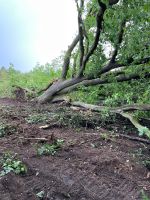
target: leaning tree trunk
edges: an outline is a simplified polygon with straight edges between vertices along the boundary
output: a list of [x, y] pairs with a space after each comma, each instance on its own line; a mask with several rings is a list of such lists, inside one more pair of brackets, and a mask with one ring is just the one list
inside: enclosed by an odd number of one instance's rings
[[[43, 94], [36, 98], [36, 100], [40, 103], [44, 103], [52, 101], [55, 97], [69, 93], [77, 89], [81, 86], [90, 86], [106, 84], [112, 83], [112, 80], [105, 78], [99, 78], [91, 79], [91, 77], [86, 77], [82, 76], [84, 77], [71, 78], [73, 79], [66, 80], [62, 80], [62, 79], [55, 82], [49, 87], [44, 92]], [[121, 82], [133, 80], [137, 80], [141, 78], [140, 75], [136, 74], [122, 75], [122, 74], [120, 75], [115, 77], [114, 80], [117, 82]], [[146, 78], [150, 78], [150, 73], [146, 73], [144, 77]]]
[[[150, 73], [147, 68], [149, 68], [144, 64], [148, 64], [150, 61], [150, 57], [143, 58], [137, 61], [133, 59], [134, 55], [126, 59], [126, 61], [122, 62], [118, 60], [118, 56], [119, 50], [123, 44], [124, 38], [124, 34], [127, 33], [126, 28], [127, 30], [126, 24], [128, 21], [127, 17], [123, 19], [119, 27], [120, 27], [118, 31], [116, 31], [116, 38], [114, 44], [114, 50], [111, 57], [106, 64], [106, 60], [100, 67], [99, 65], [99, 70], [96, 74], [90, 71], [89, 74], [84, 75], [87, 67], [87, 64], [97, 48], [99, 44], [100, 38], [102, 31], [104, 31], [103, 26], [105, 20], [104, 15], [107, 9], [119, 2], [119, 0], [108, 0], [109, 6], [99, 0], [97, 0], [97, 13], [93, 10], [96, 23], [94, 37], [93, 41], [91, 41], [89, 46], [88, 30], [86, 30], [85, 22], [86, 17], [92, 16], [93, 5], [84, 18], [83, 19], [84, 1], [80, 1], [76, 1], [77, 6], [78, 18], [78, 35], [74, 39], [68, 48], [64, 57], [64, 61], [62, 66], [62, 70], [61, 79], [56, 82], [56, 81], [49, 85], [43, 93], [35, 99], [40, 103], [44, 103], [52, 101], [56, 97], [63, 95], [72, 91], [76, 89], [81, 86], [89, 86], [112, 83], [113, 81], [118, 82], [129, 81], [134, 79], [135, 80], [146, 78], [150, 78]], [[73, 52], [78, 43], [78, 51], [74, 51], [78, 54], [79, 52], [79, 62], [77, 62], [76, 70], [72, 70], [70, 65]], [[136, 71], [134, 71], [128, 74], [126, 73], [126, 69], [133, 69], [139, 65], [141, 69]], [[68, 74], [69, 70], [72, 71], [72, 79], [67, 79]], [[138, 73], [140, 71], [142, 72], [142, 76]], [[110, 80], [110, 75], [115, 78], [111, 79]], [[121, 68], [119, 71], [116, 69]], [[79, 6], [79, 2], [81, 3]]]
[[79, 83], [80, 83], [85, 79], [83, 78], [72, 78], [74, 79], [64, 80], [58, 80], [58, 81], [53, 83], [45, 92], [36, 99], [39, 103], [43, 103], [50, 102], [56, 97], [67, 93], [72, 90], [76, 87], [77, 87]]

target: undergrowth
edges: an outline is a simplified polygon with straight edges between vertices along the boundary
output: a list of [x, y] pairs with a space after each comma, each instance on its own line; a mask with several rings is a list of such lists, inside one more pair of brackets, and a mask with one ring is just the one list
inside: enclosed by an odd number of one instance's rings
[[16, 156], [17, 155], [13, 155], [10, 153], [5, 153], [1, 159], [0, 162], [2, 167], [2, 171], [0, 172], [0, 176], [3, 176], [11, 172], [14, 172], [16, 174], [23, 174], [27, 173], [27, 169], [26, 165], [22, 163], [23, 162], [15, 158]]
[[8, 124], [0, 123], [0, 137], [3, 137], [14, 133], [18, 130], [17, 129], [15, 126]]
[[50, 144], [47, 143], [42, 145], [43, 146], [38, 147], [37, 150], [37, 154], [41, 156], [42, 155], [55, 155], [57, 151], [61, 149], [62, 145], [64, 142], [65, 141], [61, 139], [57, 139], [54, 143]]

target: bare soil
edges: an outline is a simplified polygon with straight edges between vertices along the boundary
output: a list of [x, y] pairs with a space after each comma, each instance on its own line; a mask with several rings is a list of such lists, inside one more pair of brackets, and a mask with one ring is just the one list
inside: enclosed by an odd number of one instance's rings
[[[113, 121], [109, 120], [105, 123], [99, 119], [99, 114], [93, 114], [89, 112], [76, 110], [72, 111], [69, 107], [56, 104], [52, 105], [40, 105], [32, 103], [21, 102], [11, 99], [5, 98], [0, 100], [0, 122], [16, 128], [14, 132], [10, 129], [6, 135], [0, 138], [0, 158], [8, 151], [17, 154], [17, 158], [27, 165], [27, 173], [23, 175], [18, 175], [12, 172], [4, 176], [0, 177], [0, 200], [36, 200], [40, 199], [47, 200], [125, 200], [142, 200], [141, 191], [143, 190], [147, 196], [150, 195], [150, 167], [143, 164], [150, 159], [150, 145], [140, 142], [130, 140], [121, 136], [117, 136], [116, 133], [127, 134], [131, 136], [138, 136], [136, 131], [129, 122], [121, 118], [117, 118]], [[42, 140], [37, 140], [34, 138], [47, 138], [49, 144], [53, 138], [64, 139], [63, 147], [58, 150], [55, 155], [37, 155], [37, 145], [43, 145]], [[41, 129], [40, 127], [50, 123], [52, 125], [47, 129]], [[43, 190], [43, 198], [38, 197], [37, 194]], [[35, 120], [37, 115], [42, 117]], [[70, 117], [74, 115], [74, 119]], [[0, 170], [3, 170], [1, 165]]]

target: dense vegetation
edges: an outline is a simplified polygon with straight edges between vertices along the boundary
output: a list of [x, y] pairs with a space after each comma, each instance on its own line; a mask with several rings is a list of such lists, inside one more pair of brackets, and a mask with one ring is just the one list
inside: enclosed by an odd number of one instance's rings
[[[150, 80], [143, 78], [142, 81], [133, 80], [129, 82], [117, 83], [116, 82], [109, 84], [101, 86], [81, 87], [78, 91], [74, 91], [71, 95], [72, 100], [78, 100], [94, 104], [99, 104], [103, 103], [104, 105], [111, 106], [118, 106], [122, 104], [128, 104], [139, 103], [137, 104], [149, 103], [150, 95]], [[0, 97], [13, 97], [13, 86], [19, 86], [23, 88], [28, 88], [37, 92], [41, 90], [47, 86], [50, 82], [57, 78], [60, 74], [60, 70], [54, 70], [50, 63], [45, 66], [41, 66], [37, 65], [32, 71], [25, 73], [16, 70], [12, 65], [6, 70], [3, 66], [0, 70]]]
[[13, 97], [13, 86], [18, 86], [29, 89], [34, 90], [37, 92], [42, 89], [51, 81], [59, 76], [60, 72], [60, 70], [55, 70], [50, 64], [46, 64], [45, 66], [36, 65], [30, 72], [25, 73], [15, 70], [15, 65], [14, 67], [11, 63], [8, 69], [7, 69], [3, 67], [0, 70], [0, 96], [3, 97]]

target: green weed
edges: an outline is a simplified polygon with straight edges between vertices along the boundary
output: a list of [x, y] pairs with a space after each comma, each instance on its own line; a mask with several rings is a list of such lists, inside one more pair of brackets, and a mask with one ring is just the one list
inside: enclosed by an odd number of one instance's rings
[[3, 170], [0, 172], [0, 176], [3, 176], [11, 172], [14, 172], [16, 174], [23, 174], [27, 172], [27, 167], [19, 160], [14, 158], [16, 157], [14, 156], [9, 153], [5, 153], [3, 156], [3, 157], [0, 161], [2, 165]]
[[58, 139], [57, 138], [56, 142], [55, 142], [52, 144], [45, 144], [41, 146], [37, 149], [37, 154], [41, 156], [42, 155], [55, 155], [55, 154], [61, 147], [64, 142], [64, 140]]
[[139, 137], [140, 136], [146, 135], [150, 140], [150, 130], [146, 127], [142, 127], [144, 128], [140, 128], [138, 129], [139, 133]]
[[41, 191], [37, 193], [36, 196], [41, 199], [43, 199], [45, 192], [43, 191]]
[[35, 124], [43, 122], [47, 122], [48, 118], [46, 115], [42, 114], [36, 114], [34, 115], [30, 115], [26, 118], [26, 122], [30, 124]]
[[16, 127], [14, 126], [2, 123], [0, 125], [0, 137], [4, 137], [4, 136], [12, 134], [16, 132]]
[[145, 167], [149, 169], [150, 169], [150, 160], [145, 160], [142, 162]]
[[150, 198], [146, 195], [144, 191], [142, 189], [142, 200], [150, 200]]

